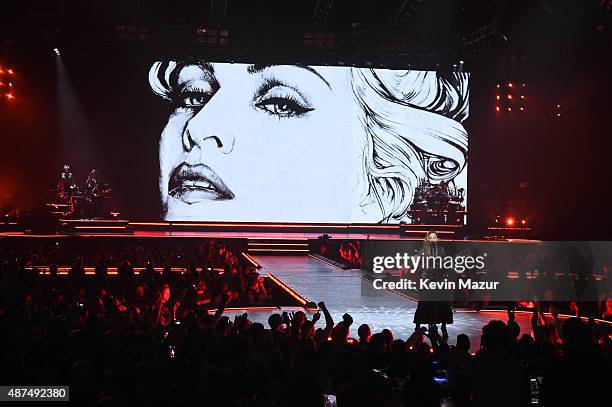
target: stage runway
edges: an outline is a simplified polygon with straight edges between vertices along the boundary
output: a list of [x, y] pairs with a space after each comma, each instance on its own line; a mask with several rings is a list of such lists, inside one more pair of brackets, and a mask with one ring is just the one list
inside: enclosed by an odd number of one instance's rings
[[[345, 312], [349, 312], [355, 321], [351, 329], [351, 336], [356, 338], [359, 325], [368, 323], [374, 333], [386, 328], [391, 329], [397, 339], [406, 339], [414, 331], [413, 316], [417, 303], [395, 292], [374, 289], [370, 283], [362, 279], [359, 271], [339, 270], [331, 267], [309, 256], [255, 256], [256, 261], [263, 266], [261, 272], [274, 274], [301, 295], [315, 302], [324, 301], [337, 323]], [[472, 352], [480, 347], [481, 328], [489, 321], [494, 319], [507, 320], [506, 312], [499, 311], [486, 311], [478, 312], [463, 310], [454, 310], [454, 323], [448, 327], [451, 344], [455, 344], [457, 334], [464, 333], [470, 337]], [[529, 313], [517, 313], [516, 317], [521, 329], [521, 333], [531, 333]], [[250, 315], [252, 320], [267, 324], [267, 318], [270, 312], [257, 312]], [[324, 322], [322, 317], [317, 326], [323, 326]]]

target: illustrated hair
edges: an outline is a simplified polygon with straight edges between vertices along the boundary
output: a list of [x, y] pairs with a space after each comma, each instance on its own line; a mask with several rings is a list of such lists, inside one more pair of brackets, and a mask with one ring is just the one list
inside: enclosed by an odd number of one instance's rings
[[437, 182], [453, 180], [464, 168], [467, 162], [467, 133], [461, 123], [468, 117], [469, 102], [468, 73], [451, 73], [447, 75], [432, 71], [400, 71], [353, 68], [351, 72], [351, 81], [355, 97], [360, 108], [359, 119], [366, 135], [366, 141], [363, 153], [363, 169], [369, 185], [368, 196], [376, 200], [384, 216], [380, 222], [403, 221], [410, 218], [409, 211], [416, 185], [422, 180]]
[[177, 65], [177, 61], [155, 61], [150, 69], [148, 77], [151, 88], [154, 93], [169, 101], [172, 90], [171, 82], [173, 78], [171, 80], [171, 75], [178, 75]]

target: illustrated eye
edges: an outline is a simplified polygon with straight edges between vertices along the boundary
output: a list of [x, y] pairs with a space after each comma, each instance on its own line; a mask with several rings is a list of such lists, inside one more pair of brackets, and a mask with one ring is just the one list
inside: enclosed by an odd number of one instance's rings
[[256, 103], [255, 106], [270, 114], [285, 118], [301, 116], [310, 111], [315, 110], [306, 106], [291, 97], [271, 97], [262, 100]]
[[196, 108], [203, 107], [211, 99], [212, 95], [202, 92], [195, 92], [190, 91], [186, 92], [182, 92], [178, 98], [177, 105], [181, 107], [192, 108]]

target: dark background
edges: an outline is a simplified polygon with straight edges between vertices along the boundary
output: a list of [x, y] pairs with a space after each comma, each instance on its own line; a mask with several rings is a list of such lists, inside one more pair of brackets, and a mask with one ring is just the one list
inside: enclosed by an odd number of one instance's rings
[[[0, 213], [10, 213], [39, 205], [56, 180], [61, 164], [71, 162], [78, 180], [83, 180], [91, 168], [98, 168], [104, 180], [113, 184], [113, 205], [128, 219], [155, 219], [159, 217], [157, 143], [169, 108], [149, 90], [147, 75], [151, 62], [160, 57], [199, 55], [212, 61], [296, 63], [449, 70], [464, 60], [464, 69], [472, 73], [469, 129], [469, 226], [479, 231], [496, 216], [525, 219], [547, 239], [610, 239], [612, 220], [609, 201], [610, 101], [612, 86], [610, 3], [594, 1], [487, 1], [483, 0], [405, 1], [311, 1], [297, 2], [265, 1], [40, 1], [30, 0], [3, 5], [3, 20], [0, 30], [0, 66], [14, 68], [14, 76], [0, 75], [0, 81], [13, 81], [14, 100], [6, 99], [0, 86]], [[505, 100], [508, 83], [527, 85], [513, 92], [514, 102]], [[519, 94], [525, 94], [524, 112], [517, 111]], [[215, 29], [227, 30], [227, 35], [208, 35]], [[313, 39], [304, 33], [321, 33], [321, 39]], [[54, 55], [53, 48], [59, 48], [61, 56]]]

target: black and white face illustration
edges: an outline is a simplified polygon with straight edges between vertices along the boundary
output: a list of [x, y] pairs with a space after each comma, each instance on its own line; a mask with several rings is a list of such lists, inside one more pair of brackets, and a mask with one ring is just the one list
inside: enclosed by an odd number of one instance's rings
[[461, 123], [468, 115], [468, 74], [452, 73], [447, 80], [435, 72], [417, 71], [402, 71], [322, 66], [209, 63], [194, 59], [183, 61], [162, 61], [154, 63], [149, 74], [149, 81], [154, 92], [171, 103], [171, 111], [159, 141], [160, 195], [166, 220], [381, 223], [406, 221], [416, 185], [422, 180], [437, 183], [444, 181], [453, 183], [457, 188], [467, 188], [467, 134]]

